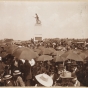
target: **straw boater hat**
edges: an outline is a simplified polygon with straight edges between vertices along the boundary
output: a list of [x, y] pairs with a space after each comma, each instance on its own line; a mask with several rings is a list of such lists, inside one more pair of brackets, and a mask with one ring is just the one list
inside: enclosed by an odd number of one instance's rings
[[36, 76], [35, 77], [38, 82], [44, 86], [49, 87], [53, 85], [53, 81], [51, 77], [44, 73], [42, 74], [40, 74]]
[[19, 70], [15, 70], [13, 74], [14, 75], [20, 75], [21, 73]]
[[4, 80], [11, 79], [13, 77], [10, 75], [5, 75], [4, 78]]
[[59, 76], [62, 78], [73, 78], [71, 72], [67, 71], [64, 71], [66, 72], [62, 72], [64, 73]]

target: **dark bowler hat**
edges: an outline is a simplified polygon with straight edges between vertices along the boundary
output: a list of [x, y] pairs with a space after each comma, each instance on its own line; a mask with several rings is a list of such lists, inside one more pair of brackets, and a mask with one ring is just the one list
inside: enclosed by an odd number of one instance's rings
[[60, 69], [65, 67], [64, 66], [63, 64], [59, 64], [58, 68]]

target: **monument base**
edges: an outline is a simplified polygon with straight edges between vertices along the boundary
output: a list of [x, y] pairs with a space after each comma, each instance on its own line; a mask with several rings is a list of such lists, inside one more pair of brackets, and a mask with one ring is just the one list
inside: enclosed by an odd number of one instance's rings
[[42, 28], [41, 23], [35, 23], [34, 34], [34, 41], [42, 41]]
[[42, 41], [42, 34], [35, 34], [34, 39], [34, 41]]

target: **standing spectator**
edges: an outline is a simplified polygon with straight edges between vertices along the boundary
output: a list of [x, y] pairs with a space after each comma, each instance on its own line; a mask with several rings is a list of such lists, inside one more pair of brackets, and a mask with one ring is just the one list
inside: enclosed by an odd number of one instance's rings
[[78, 80], [76, 75], [72, 76], [74, 77], [72, 80], [72, 81], [74, 85], [74, 87], [80, 87], [81, 84], [80, 83]]
[[15, 70], [13, 74], [14, 78], [14, 82], [15, 86], [25, 86], [25, 82], [24, 84], [23, 80], [21, 76], [21, 72], [19, 70]]
[[29, 60], [25, 60], [24, 67], [24, 76], [25, 80], [24, 78], [25, 82], [26, 87], [27, 86], [31, 86], [31, 81], [32, 77], [31, 66], [28, 61]]
[[2, 57], [0, 57], [0, 76], [2, 77], [4, 74], [5, 69], [5, 65], [2, 61]]
[[73, 73], [77, 74], [78, 70], [76, 61], [75, 61], [71, 64], [72, 72]]
[[10, 67], [11, 71], [11, 75], [13, 75], [13, 72], [16, 70], [18, 70], [18, 61], [16, 60], [17, 58], [15, 56], [11, 64], [11, 69]]
[[12, 80], [12, 76], [10, 75], [5, 75], [4, 78], [4, 84], [5, 82], [4, 86], [14, 86], [14, 82]]

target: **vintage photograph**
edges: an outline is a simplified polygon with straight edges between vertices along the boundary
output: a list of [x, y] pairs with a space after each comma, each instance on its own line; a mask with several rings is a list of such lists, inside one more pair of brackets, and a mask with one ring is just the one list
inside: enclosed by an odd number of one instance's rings
[[88, 87], [88, 1], [83, 0], [63, 0], [49, 1], [51, 0], [44, 1], [38, 0], [40, 1], [13, 1], [9, 0], [11, 1], [0, 1], [0, 86], [3, 87], [56, 87]]

